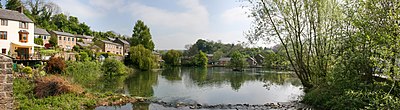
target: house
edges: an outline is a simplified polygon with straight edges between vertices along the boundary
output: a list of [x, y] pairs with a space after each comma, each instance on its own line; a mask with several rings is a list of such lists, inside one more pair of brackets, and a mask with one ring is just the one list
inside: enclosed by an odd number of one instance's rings
[[34, 44], [34, 26], [35, 28], [33, 21], [23, 14], [23, 10], [24, 9], [20, 8], [20, 11], [15, 11], [3, 9], [0, 8], [0, 53], [3, 54], [13, 57], [15, 59], [28, 60], [41, 58], [36, 55], [34, 49], [36, 47], [42, 47], [42, 46]]
[[95, 37], [83, 35], [75, 35], [75, 37], [79, 43], [80, 39], [81, 40], [85, 43], [90, 43], [88, 44], [93, 43], [93, 38]]
[[100, 47], [102, 51], [103, 52], [107, 52], [119, 55], [123, 55], [123, 46], [117, 43], [111, 42], [112, 41], [102, 40], [98, 40], [96, 43], [96, 45]]
[[247, 63], [248, 61], [249, 66], [257, 66], [258, 63], [257, 63], [256, 59], [252, 57], [248, 57], [246, 60]]
[[93, 44], [95, 43], [87, 43], [81, 42], [77, 42], [76, 45], [80, 47], [89, 49], [94, 52], [101, 52], [102, 49], [96, 45]]
[[255, 58], [258, 64], [259, 65], [265, 64], [264, 63], [264, 61], [265, 57], [263, 55], [259, 54], [258, 54], [253, 58]]
[[216, 65], [223, 66], [227, 66], [231, 60], [231, 58], [227, 57], [222, 57], [224, 58], [220, 58], [218, 61], [218, 64]]
[[130, 43], [128, 41], [118, 38], [116, 38], [113, 42], [117, 43], [123, 46], [124, 50], [123, 51], [124, 54], [122, 55], [128, 55], [130, 47]]
[[74, 35], [69, 33], [57, 31], [51, 31], [50, 33], [52, 38], [53, 37], [57, 37], [58, 41], [57, 39], [58, 43], [58, 46], [64, 50], [72, 50], [73, 48], [76, 44], [76, 39]]
[[49, 46], [49, 42], [51, 35], [44, 29], [39, 28], [35, 27], [34, 30], [34, 37], [37, 38], [41, 38], [43, 40], [43, 44], [45, 47]]

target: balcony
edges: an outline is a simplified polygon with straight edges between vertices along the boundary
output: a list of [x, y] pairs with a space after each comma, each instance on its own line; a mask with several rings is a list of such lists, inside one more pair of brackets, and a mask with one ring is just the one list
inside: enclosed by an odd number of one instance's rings
[[36, 54], [11, 54], [13, 55], [9, 56], [13, 58], [13, 60], [20, 61], [37, 61], [42, 60], [42, 58], [40, 54], [38, 53]]

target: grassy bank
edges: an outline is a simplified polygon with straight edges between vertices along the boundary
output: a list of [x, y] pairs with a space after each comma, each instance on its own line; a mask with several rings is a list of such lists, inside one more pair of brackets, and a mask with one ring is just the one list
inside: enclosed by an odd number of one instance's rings
[[[128, 74], [126, 73], [114, 73], [112, 74], [103, 72], [102, 68], [102, 64], [98, 62], [67, 62], [68, 66], [63, 74], [53, 75], [48, 74], [44, 76], [34, 75], [18, 75], [14, 80], [14, 85], [15, 109], [28, 109], [33, 110], [52, 109], [73, 110], [88, 109], [92, 109], [97, 106], [112, 105], [117, 105], [136, 102], [136, 98], [125, 96], [121, 94], [115, 94], [111, 89], [109, 92], [97, 90], [98, 86], [96, 83], [105, 78], [119, 78], [125, 76], [121, 74]], [[132, 69], [129, 69], [122, 65], [118, 65], [121, 67], [114, 67], [111, 64], [111, 68], [121, 68], [132, 73]], [[112, 61], [112, 64], [121, 63]], [[54, 79], [48, 79], [50, 78], [56, 78]], [[31, 73], [34, 74], [39, 74], [37, 73]]]

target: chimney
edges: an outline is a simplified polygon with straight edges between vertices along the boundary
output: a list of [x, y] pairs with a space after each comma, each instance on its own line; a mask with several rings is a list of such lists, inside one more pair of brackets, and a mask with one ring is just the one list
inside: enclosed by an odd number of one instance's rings
[[21, 7], [17, 8], [17, 11], [23, 14], [24, 13], [24, 9], [23, 6], [19, 6]]

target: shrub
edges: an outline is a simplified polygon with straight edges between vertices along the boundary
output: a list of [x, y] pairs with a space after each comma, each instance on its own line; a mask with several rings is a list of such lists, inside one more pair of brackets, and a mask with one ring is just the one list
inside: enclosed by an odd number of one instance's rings
[[156, 59], [154, 55], [153, 55], [151, 50], [146, 49], [143, 45], [139, 45], [130, 48], [130, 52], [129, 59], [131, 60], [128, 65], [131, 65], [137, 68], [138, 69], [143, 70], [145, 71], [150, 70], [154, 68], [156, 64]]
[[51, 57], [46, 67], [47, 73], [52, 74], [60, 74], [64, 72], [66, 67], [65, 61], [62, 58], [58, 57]]
[[173, 66], [179, 66], [181, 62], [180, 63], [180, 58], [182, 55], [183, 54], [179, 51], [173, 50], [169, 50], [167, 53], [163, 54], [163, 55], [162, 57], [166, 64]]
[[91, 60], [88, 54], [89, 53], [84, 52], [80, 52], [79, 56], [80, 54], [80, 60], [83, 61], [90, 61]]
[[36, 80], [35, 81], [36, 87], [35, 85], [34, 92], [36, 97], [40, 98], [44, 98], [44, 97], [60, 95], [66, 93], [72, 93], [79, 94], [83, 92], [83, 90], [80, 86], [72, 84], [63, 78], [59, 76], [52, 75], [46, 77], [40, 78]]
[[116, 75], [124, 74], [126, 69], [125, 65], [120, 61], [114, 59], [108, 58], [104, 60], [106, 61], [103, 62], [102, 69], [104, 71], [105, 75], [111, 75], [109, 76]]
[[23, 73], [31, 75], [32, 73], [33, 75], [33, 71], [31, 67], [27, 66], [28, 67], [24, 67], [22, 70]]
[[101, 64], [97, 62], [93, 62], [90, 61], [86, 62], [72, 62], [68, 63], [68, 67], [66, 69], [66, 74], [71, 77], [74, 83], [78, 83], [85, 87], [89, 87], [93, 86], [96, 81], [103, 73], [101, 70]]

